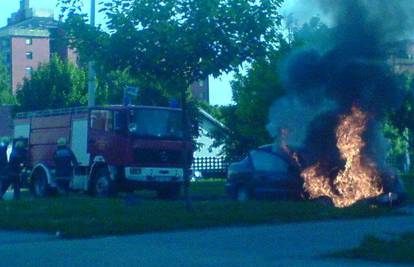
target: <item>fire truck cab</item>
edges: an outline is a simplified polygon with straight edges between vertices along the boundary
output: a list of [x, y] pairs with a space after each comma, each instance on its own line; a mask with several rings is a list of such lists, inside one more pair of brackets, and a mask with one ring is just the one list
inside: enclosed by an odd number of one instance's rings
[[175, 198], [179, 196], [184, 179], [184, 172], [191, 164], [193, 149], [190, 141], [185, 141], [182, 127], [181, 110], [173, 108], [142, 106], [106, 106], [89, 108], [72, 108], [22, 113], [18, 113], [14, 122], [14, 138], [26, 138], [28, 145], [28, 166], [30, 170], [29, 183], [31, 189], [35, 196], [44, 197], [56, 191], [55, 169], [53, 155], [59, 138], [66, 138], [79, 163], [79, 167], [75, 169], [73, 178], [70, 182], [70, 189], [80, 191], [84, 191], [97, 196], [112, 196], [121, 191], [132, 191], [140, 189], [156, 190], [160, 198]]

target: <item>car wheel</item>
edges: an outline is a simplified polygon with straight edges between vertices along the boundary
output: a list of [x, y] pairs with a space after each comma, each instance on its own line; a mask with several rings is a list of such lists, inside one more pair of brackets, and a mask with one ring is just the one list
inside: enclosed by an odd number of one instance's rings
[[330, 198], [326, 196], [322, 196], [320, 197], [315, 199], [315, 202], [322, 205], [327, 206], [332, 206], [333, 208], [334, 204], [334, 203], [331, 198]]
[[109, 174], [107, 170], [103, 169], [102, 169], [97, 172], [97, 173], [94, 179], [93, 186], [93, 194], [97, 197], [108, 197], [115, 196], [116, 194], [116, 190], [114, 181], [112, 181]]
[[239, 187], [236, 192], [236, 200], [240, 202], [244, 202], [249, 200], [250, 198], [249, 192], [248, 191], [246, 187], [242, 186], [243, 187]]
[[52, 190], [49, 185], [48, 182], [46, 173], [42, 170], [38, 170], [34, 175], [32, 182], [32, 192], [34, 196], [40, 198], [49, 196], [52, 192]]

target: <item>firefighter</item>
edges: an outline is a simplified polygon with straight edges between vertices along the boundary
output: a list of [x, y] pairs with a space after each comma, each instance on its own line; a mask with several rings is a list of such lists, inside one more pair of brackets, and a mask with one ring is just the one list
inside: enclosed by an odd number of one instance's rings
[[57, 144], [57, 148], [54, 154], [54, 161], [56, 170], [55, 175], [58, 187], [58, 191], [63, 194], [67, 193], [69, 189], [69, 183], [73, 176], [73, 172], [74, 168], [78, 166], [78, 163], [74, 154], [71, 149], [67, 147], [67, 142], [65, 138], [59, 138]]
[[10, 141], [8, 137], [3, 137], [1, 138], [0, 149], [0, 177], [8, 176], [7, 175], [7, 167], [8, 161], [7, 152], [8, 146]]
[[7, 150], [9, 142], [9, 141], [8, 137], [2, 137], [0, 145], [0, 192], [2, 196], [3, 194], [3, 187], [6, 185], [4, 184], [7, 179], [7, 169], [8, 165]]
[[2, 197], [12, 183], [13, 184], [14, 192], [14, 199], [20, 199], [20, 178], [21, 172], [26, 163], [27, 153], [26, 148], [25, 150], [24, 141], [18, 140], [15, 144], [10, 155], [8, 167], [8, 176], [2, 184], [1, 193]]

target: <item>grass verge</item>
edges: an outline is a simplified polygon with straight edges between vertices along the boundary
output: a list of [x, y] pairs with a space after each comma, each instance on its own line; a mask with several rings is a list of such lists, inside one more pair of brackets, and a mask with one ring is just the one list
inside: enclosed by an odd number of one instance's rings
[[404, 183], [406, 192], [407, 192], [408, 200], [409, 202], [413, 203], [414, 201], [414, 174], [409, 174], [411, 175], [405, 175], [401, 176], [402, 179]]
[[371, 260], [381, 262], [394, 263], [399, 263], [414, 264], [414, 233], [407, 233], [400, 236], [394, 240], [383, 240], [372, 236], [366, 237], [358, 248], [336, 254], [333, 256], [340, 257]]
[[190, 188], [191, 195], [196, 199], [221, 199], [225, 198], [225, 180], [223, 179], [204, 179], [194, 182], [192, 182]]
[[65, 238], [81, 238], [106, 235], [117, 235], [176, 230], [225, 226], [297, 222], [332, 219], [376, 217], [396, 213], [387, 208], [374, 208], [366, 206], [356, 206], [344, 209], [337, 209], [332, 207], [322, 206], [313, 202], [263, 202], [251, 201], [244, 203], [239, 203], [232, 201], [194, 201], [194, 212], [187, 212], [183, 201], [138, 200], [132, 203], [127, 199], [97, 199], [79, 196], [71, 196], [48, 199], [24, 199], [17, 201], [4, 201], [0, 203], [0, 229], [38, 231], [53, 233], [60, 231]]

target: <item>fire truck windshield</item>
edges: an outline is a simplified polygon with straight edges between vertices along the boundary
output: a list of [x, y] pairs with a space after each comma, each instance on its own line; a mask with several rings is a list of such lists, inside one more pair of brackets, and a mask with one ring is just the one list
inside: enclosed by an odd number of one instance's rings
[[166, 138], [179, 139], [183, 138], [182, 126], [181, 119], [181, 112], [172, 110], [160, 109], [140, 108], [142, 109], [135, 109], [131, 111], [131, 120], [129, 126], [129, 130], [133, 135], [141, 137], [156, 138]]

